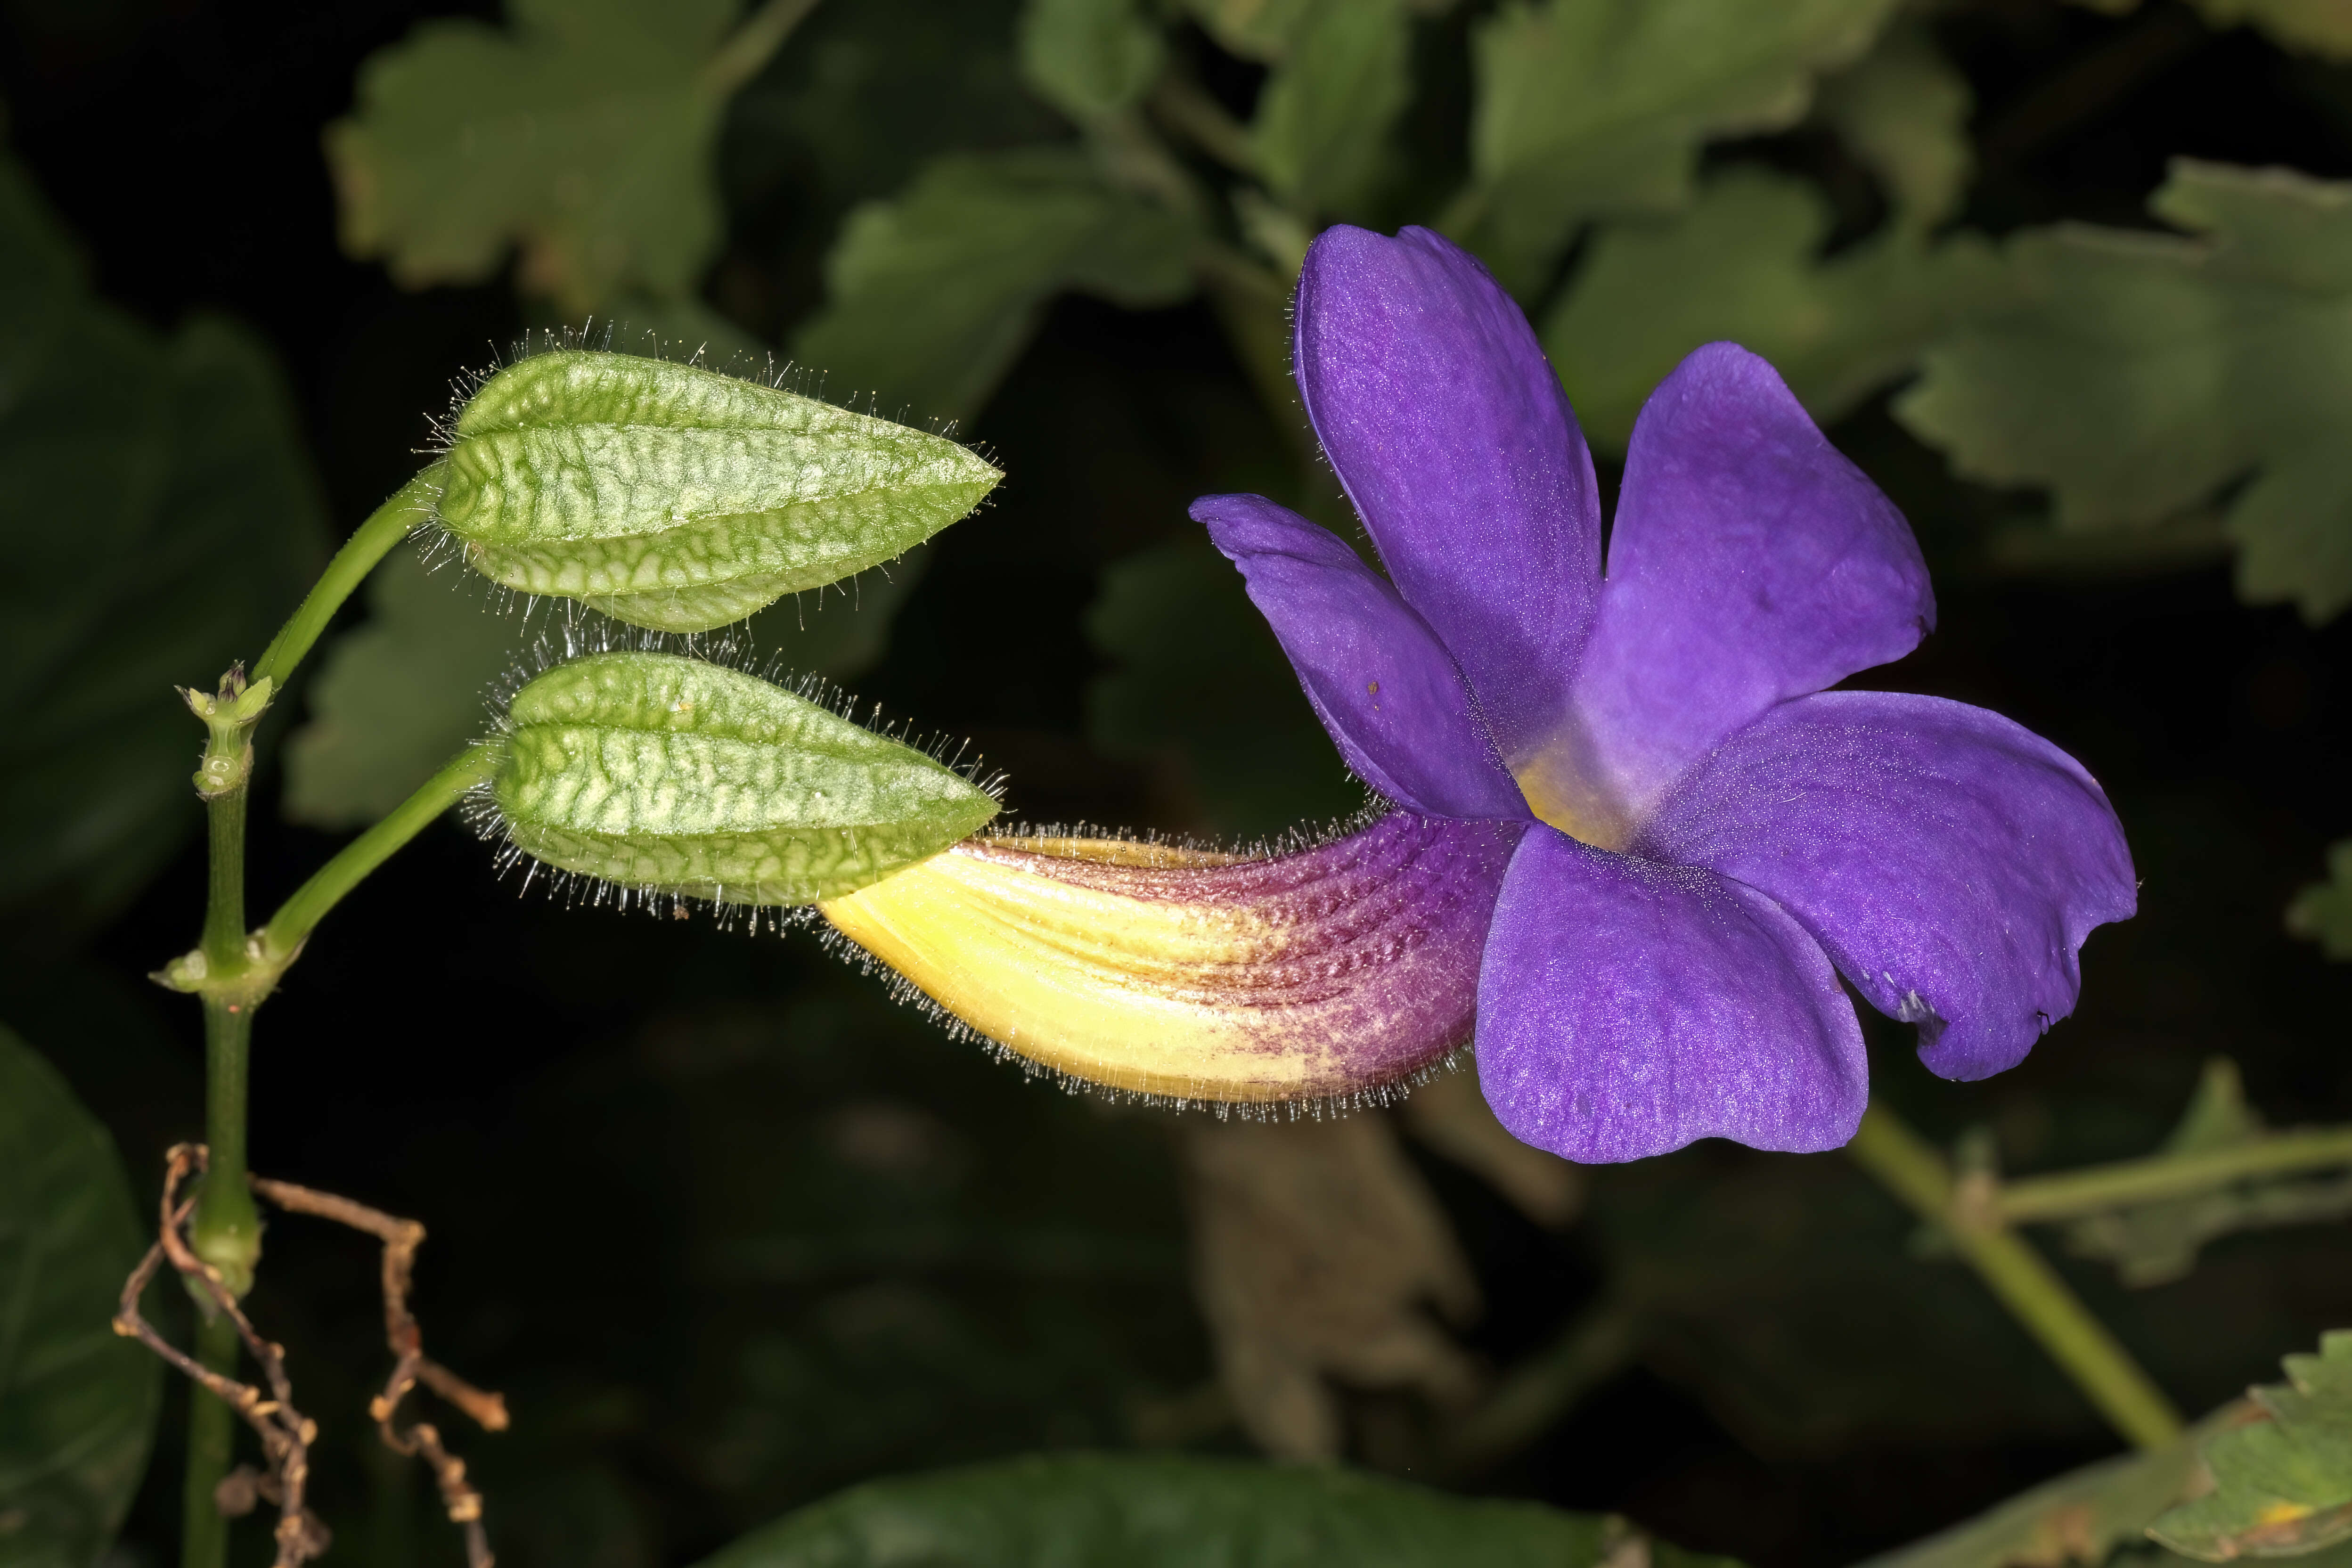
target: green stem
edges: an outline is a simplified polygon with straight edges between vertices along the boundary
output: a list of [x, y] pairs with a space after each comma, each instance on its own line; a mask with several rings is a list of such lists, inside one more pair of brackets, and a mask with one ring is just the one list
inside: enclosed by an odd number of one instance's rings
[[242, 963], [246, 940], [244, 883], [247, 789], [243, 784], [205, 800], [208, 831], [208, 898], [199, 946], [211, 971], [222, 973]]
[[2286, 1133], [2236, 1147], [2147, 1157], [2055, 1174], [2005, 1182], [1999, 1192], [1998, 1209], [2002, 1220], [2014, 1224], [2065, 1218], [2189, 1195], [2251, 1178], [2352, 1164], [2352, 1126]]
[[291, 962], [318, 922], [362, 879], [471, 790], [492, 775], [504, 753], [503, 741], [479, 742], [454, 759], [404, 802], [343, 848], [286, 900], [260, 933], [260, 962], [282, 966]]
[[296, 611], [280, 629], [251, 671], [254, 680], [268, 677], [281, 691], [291, 673], [313, 646], [341, 605], [390, 551], [431, 516], [441, 488], [440, 466], [436, 463], [413, 478], [362, 522], [334, 557]]
[[[198, 1256], [220, 1269], [226, 1288], [240, 1297], [248, 1289], [259, 1250], [259, 1216], [246, 1180], [247, 1110], [252, 996], [225, 989], [203, 994], [206, 1049], [205, 1137], [209, 1162], [192, 1221], [190, 1244]], [[209, 975], [219, 981], [232, 981], [249, 967], [245, 923], [244, 869], [247, 789], [242, 784], [205, 801], [210, 830], [210, 859], [207, 905], [201, 948]]]
[[1891, 1112], [1874, 1103], [1847, 1151], [1862, 1166], [1925, 1219], [1942, 1228], [1996, 1295], [2123, 1437], [2142, 1449], [2158, 1447], [2180, 1436], [2182, 1416], [2104, 1324], [2092, 1315], [2052, 1267], [1994, 1213], [1976, 1214], [1960, 1202], [1951, 1173], [1940, 1154]]
[[[228, 1521], [217, 1509], [215, 1491], [228, 1471], [233, 1458], [235, 1415], [227, 1405], [199, 1385], [191, 1383], [187, 1462], [183, 1494], [184, 1519], [182, 1568], [226, 1568]], [[207, 1369], [231, 1378], [236, 1374], [241, 1346], [236, 1324], [226, 1313], [200, 1319], [197, 1330], [197, 1357]]]
[[[249, 1290], [260, 1247], [260, 1221], [246, 1176], [246, 1144], [251, 1003], [208, 993], [203, 998], [206, 1048], [206, 1170], [191, 1225], [190, 1245], [198, 1256], [219, 1271], [223, 1284], [236, 1296]], [[188, 1462], [184, 1494], [184, 1568], [224, 1568], [228, 1524], [214, 1503], [214, 1491], [228, 1470], [233, 1437], [233, 1413], [220, 1401], [199, 1387], [192, 1391], [188, 1431]], [[210, 866], [202, 950], [211, 973], [230, 976], [245, 967], [244, 860], [247, 790], [242, 784], [205, 801], [210, 830]], [[239, 1340], [235, 1322], [198, 1296], [197, 1353], [206, 1366], [234, 1376]]]

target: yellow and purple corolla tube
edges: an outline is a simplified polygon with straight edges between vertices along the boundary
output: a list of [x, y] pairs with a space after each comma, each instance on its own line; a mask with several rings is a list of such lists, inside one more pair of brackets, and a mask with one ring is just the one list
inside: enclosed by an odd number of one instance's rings
[[976, 1033], [1040, 1065], [1114, 1089], [1188, 1100], [1260, 1102], [1346, 1098], [1406, 1080], [1469, 1040], [1474, 1021], [1479, 952], [1517, 831], [1507, 825], [1441, 821], [1397, 812], [1330, 843], [1265, 859], [1128, 841], [1063, 837], [978, 837], [818, 907], [834, 927]]

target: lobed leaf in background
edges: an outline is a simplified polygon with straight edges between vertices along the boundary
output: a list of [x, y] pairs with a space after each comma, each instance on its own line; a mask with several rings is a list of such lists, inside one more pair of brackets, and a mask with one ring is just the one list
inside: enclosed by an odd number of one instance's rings
[[327, 128], [326, 149], [339, 190], [343, 247], [356, 257], [383, 258], [403, 287], [484, 281], [519, 251], [519, 285], [576, 317], [636, 289], [665, 298], [691, 293], [723, 232], [712, 155], [727, 99], [757, 70], [814, 0], [772, 0], [737, 27], [737, 0], [512, 0], [510, 30], [470, 20], [432, 21], [371, 58], [360, 75], [357, 114]]
[[2112, 1561], [2139, 1568], [2158, 1568], [2159, 1562], [2178, 1568], [2182, 1560], [2160, 1550], [2147, 1552], [2150, 1562], [2138, 1563], [2129, 1547], [2145, 1541], [2147, 1523], [2187, 1494], [2197, 1482], [2199, 1440], [2242, 1416], [2242, 1408], [2232, 1405], [2209, 1417], [2183, 1436], [2160, 1448], [2099, 1461], [2039, 1485], [1983, 1513], [1906, 1547], [1873, 1557], [1858, 1568], [2010, 1568], [2013, 1565], [2076, 1563], [2090, 1568]]
[[1889, 213], [1880, 230], [1827, 257], [1822, 254], [1834, 220], [1828, 200], [1810, 180], [1740, 164], [1707, 179], [1686, 209], [1665, 218], [1613, 222], [1597, 231], [1565, 294], [1541, 321], [1542, 336], [1589, 437], [1622, 451], [1644, 398], [1688, 352], [1710, 341], [1733, 340], [1769, 358], [1819, 421], [1832, 422], [1874, 391], [1908, 372], [1927, 342], [1992, 291], [2000, 278], [1989, 247], [1972, 234], [1935, 241], [1929, 233], [1958, 207], [1969, 171], [1969, 88], [1919, 28], [1892, 27], [1867, 58], [1822, 85], [1820, 114], [1882, 184]]
[[2168, 1510], [2149, 1525], [2148, 1535], [2175, 1552], [2207, 1561], [2299, 1555], [2352, 1539], [2352, 1330], [2325, 1335], [2318, 1355], [2288, 1355], [2283, 1363], [2290, 1383], [2251, 1389], [2252, 1418], [2212, 1436], [2200, 1445], [2200, 1455], [2214, 1483], [2211, 1492]]
[[1915, 234], [1891, 228], [1823, 259], [1821, 253], [1832, 222], [1827, 201], [1808, 180], [1741, 166], [1709, 179], [1689, 208], [1663, 226], [1611, 225], [1598, 233], [1568, 295], [1542, 321], [1542, 337], [1585, 431], [1596, 445], [1622, 451], [1649, 392], [1692, 350], [1711, 341], [1734, 341], [1768, 358], [1818, 421], [1830, 423], [1910, 369], [1935, 335], [2000, 281], [1989, 246], [1969, 234], [1932, 246]]
[[278, 368], [267, 350], [239, 326], [199, 317], [167, 339], [90, 295], [68, 240], [21, 171], [0, 163], [0, 532], [12, 563], [0, 592], [0, 650], [23, 697], [0, 750], [8, 828], [0, 833], [0, 906], [39, 906], [38, 929], [49, 938], [81, 927], [124, 903], [199, 823], [187, 781], [200, 742], [172, 687], [210, 684], [236, 657], [256, 655], [323, 557], [322, 507]]
[[974, 416], [1029, 340], [1049, 302], [1065, 290], [1091, 293], [1134, 310], [1174, 304], [1192, 294], [1192, 227], [1183, 218], [1106, 182], [1094, 162], [1076, 147], [1045, 146], [940, 159], [897, 197], [853, 212], [827, 264], [828, 303], [793, 339], [794, 359], [823, 375], [835, 395], [865, 398], [887, 417], [958, 419]]
[[897, 195], [930, 159], [950, 152], [990, 152], [1042, 142], [1066, 133], [1064, 122], [1024, 85], [1015, 40], [1020, 0], [969, 0], [945, 6], [929, 0], [859, 0], [856, 5], [819, 5], [770, 66], [735, 97], [719, 148], [719, 167], [732, 220], [733, 254], [757, 269], [731, 264], [719, 281], [723, 294], [750, 275], [776, 295], [751, 294], [762, 331], [789, 321], [816, 302], [821, 262], [847, 211], [859, 203]]
[[160, 1405], [163, 1365], [109, 1327], [123, 1281], [146, 1247], [121, 1163], [105, 1130], [80, 1105], [54, 1069], [10, 1030], [0, 1029], [0, 1557], [15, 1568], [88, 1568], [119, 1531], [144, 1470]]
[[1349, 214], [1360, 211], [1389, 153], [1388, 139], [1412, 96], [1412, 7], [1409, 0], [1322, 0], [1302, 13], [1285, 44], [1285, 57], [1263, 88], [1250, 133], [1256, 166], [1272, 190], [1299, 215]]
[[1958, 473], [1990, 484], [2049, 488], [2059, 530], [2147, 530], [2200, 507], [2218, 506], [2238, 553], [2238, 592], [2250, 602], [2293, 601], [2315, 624], [2352, 605], [2352, 459], [2339, 436], [2352, 412], [2352, 184], [2323, 182], [2284, 170], [2249, 170], [2179, 159], [2150, 202], [2151, 212], [2191, 234], [2178, 237], [2069, 225], [2016, 235], [2003, 247], [2006, 293], [1927, 351], [1922, 380], [1896, 401], [1896, 416], [1921, 439], [1946, 451]]
[[1040, 98], [1082, 125], [1131, 108], [1149, 90], [1163, 65], [1164, 39], [1134, 0], [1030, 0], [1019, 20], [1018, 45], [1024, 80]]
[[1332, 749], [1276, 643], [1231, 566], [1203, 538], [1174, 541], [1119, 562], [1104, 574], [1102, 592], [1086, 613], [1088, 637], [1115, 664], [1087, 689], [1089, 738], [1108, 754], [1129, 758], [1177, 757], [1202, 829], [1237, 839], [1274, 838], [1300, 826], [1335, 820], [1361, 808], [1365, 795]]
[[1268, 65], [1285, 58], [1307, 16], [1319, 6], [1323, 0], [1182, 0], [1182, 8], [1220, 47], [1240, 58]]
[[1313, 1568], [1343, 1562], [1354, 1568], [1432, 1568], [1470, 1562], [1498, 1568], [1601, 1568], [1605, 1564], [1650, 1563], [1658, 1568], [1699, 1568], [1728, 1563], [1654, 1542], [1620, 1519], [1570, 1514], [1531, 1503], [1459, 1499], [1396, 1481], [1342, 1471], [1194, 1458], [1088, 1456], [1042, 1458], [868, 1484], [759, 1531], [708, 1560], [701, 1568], [874, 1568], [917, 1562], [940, 1568], [1029, 1568], [1037, 1564], [1122, 1563], [1142, 1568], [1232, 1563], [1260, 1568]]
[[1477, 26], [1472, 41], [1476, 95], [1470, 128], [1472, 186], [1444, 225], [1483, 258], [1506, 287], [1528, 301], [1546, 293], [1550, 269], [1585, 222], [1597, 217], [1673, 211], [1690, 201], [1701, 143], [1712, 138], [1785, 129], [1802, 118], [1811, 100], [1814, 76], [1862, 56], [1894, 10], [1894, 0], [1797, 0], [1764, 7], [1727, 0], [1514, 0]]
[[2285, 918], [2287, 930], [2294, 935], [2318, 942], [2328, 958], [2340, 962], [2352, 958], [2352, 840], [2341, 840], [2330, 847], [2327, 857], [2328, 880], [2305, 887], [2288, 906]]
[[[2221, 28], [2245, 24], [2258, 29], [2284, 48], [2303, 51], [2337, 61], [2352, 59], [2352, 14], [2331, 0], [2189, 0], [2198, 13], [2210, 26]], [[2112, 14], [2134, 10], [2139, 0], [2076, 0]]]
[[1931, 231], [1958, 211], [1973, 171], [1974, 156], [1967, 133], [1975, 101], [1967, 79], [1940, 54], [1932, 34], [1914, 20], [1898, 19], [1858, 64], [1823, 81], [1815, 105], [1819, 117], [1834, 130], [1852, 155], [1873, 174], [1885, 194], [1891, 226], [1919, 232]]

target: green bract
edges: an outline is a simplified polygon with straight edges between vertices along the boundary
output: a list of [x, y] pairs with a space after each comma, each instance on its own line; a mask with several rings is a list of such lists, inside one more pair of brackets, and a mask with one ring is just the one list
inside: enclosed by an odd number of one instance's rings
[[688, 365], [607, 353], [563, 351], [531, 357], [492, 376], [460, 411], [445, 461], [438, 521], [482, 574], [517, 591], [576, 598], [630, 624], [672, 632], [701, 632], [741, 618], [790, 593], [822, 586], [898, 555], [971, 510], [1003, 475], [956, 442], [805, 397]]
[[919, 751], [866, 730], [821, 705], [754, 676], [671, 654], [620, 651], [578, 658], [528, 682], [511, 701], [507, 752], [490, 788], [508, 836], [522, 851], [561, 868], [635, 889], [765, 905], [803, 904], [849, 892], [943, 849], [985, 825], [998, 810], [992, 795]]

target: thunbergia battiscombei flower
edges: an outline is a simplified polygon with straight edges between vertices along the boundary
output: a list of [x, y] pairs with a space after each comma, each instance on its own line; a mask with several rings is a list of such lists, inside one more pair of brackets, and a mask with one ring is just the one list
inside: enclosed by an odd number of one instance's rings
[[2135, 911], [2135, 874], [2119, 824], [2096, 782], [2057, 748], [1993, 712], [1934, 697], [1829, 688], [1912, 651], [1935, 621], [1927, 573], [1905, 518], [1821, 433], [1766, 363], [1727, 342], [1698, 349], [1652, 395], [1633, 431], [1605, 559], [1593, 467], [1569, 405], [1522, 313], [1474, 258], [1426, 229], [1388, 237], [1342, 226], [1315, 242], [1297, 297], [1296, 372], [1312, 425], [1388, 572], [1379, 574], [1334, 534], [1258, 496], [1208, 496], [1192, 510], [1241, 571], [1345, 761], [1392, 808], [1360, 831], [1303, 852], [1256, 860], [1094, 840], [977, 839], [823, 907], [836, 926], [977, 1031], [1046, 1065], [1111, 1086], [1187, 1098], [1263, 1100], [1349, 1093], [1409, 1077], [1472, 1037], [1486, 1097], [1521, 1140], [1579, 1161], [1632, 1160], [1714, 1135], [1775, 1151], [1835, 1148], [1853, 1135], [1868, 1096], [1863, 1035], [1840, 975], [1877, 1009], [1917, 1025], [1922, 1059], [1945, 1078], [1974, 1079], [2014, 1067], [2078, 997], [2078, 952], [2090, 929]]

